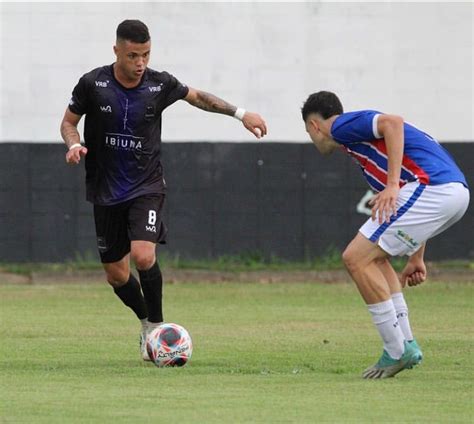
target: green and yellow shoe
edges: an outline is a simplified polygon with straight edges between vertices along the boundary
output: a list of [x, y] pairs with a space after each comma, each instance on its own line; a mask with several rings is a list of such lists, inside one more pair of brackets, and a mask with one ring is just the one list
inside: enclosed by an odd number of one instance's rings
[[422, 354], [420, 349], [416, 347], [411, 343], [405, 341], [404, 344], [405, 349], [401, 359], [393, 359], [384, 349], [382, 356], [376, 364], [366, 369], [362, 375], [364, 379], [377, 379], [393, 377], [398, 373], [406, 369], [411, 369], [420, 362], [422, 358]]

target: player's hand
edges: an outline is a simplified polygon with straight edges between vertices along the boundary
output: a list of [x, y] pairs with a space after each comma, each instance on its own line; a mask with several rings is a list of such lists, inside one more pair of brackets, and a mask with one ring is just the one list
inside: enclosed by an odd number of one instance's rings
[[407, 282], [409, 286], [414, 286], [418, 285], [422, 283], [426, 280], [427, 271], [425, 266], [424, 261], [419, 261], [413, 262], [409, 261], [406, 265], [402, 272], [400, 280], [402, 287], [406, 287]]
[[76, 147], [70, 150], [66, 153], [66, 163], [71, 164], [79, 164], [81, 157], [86, 155], [88, 151], [86, 147], [80, 146], [82, 147]]
[[251, 132], [259, 139], [267, 134], [267, 129], [266, 124], [262, 117], [258, 113], [246, 112], [242, 119], [242, 122], [246, 129]]
[[391, 186], [386, 186], [386, 188], [377, 194], [368, 202], [371, 207], [372, 205], [372, 220], [378, 219], [379, 224], [382, 224], [382, 222], [390, 222], [391, 216], [396, 216], [397, 212], [396, 204], [399, 192], [399, 185], [389, 185]]

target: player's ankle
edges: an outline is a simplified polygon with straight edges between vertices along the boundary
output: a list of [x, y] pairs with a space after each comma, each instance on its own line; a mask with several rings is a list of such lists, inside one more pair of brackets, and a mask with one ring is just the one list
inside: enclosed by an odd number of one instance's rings
[[150, 332], [162, 324], [164, 322], [151, 322], [147, 320], [146, 326], [147, 332]]

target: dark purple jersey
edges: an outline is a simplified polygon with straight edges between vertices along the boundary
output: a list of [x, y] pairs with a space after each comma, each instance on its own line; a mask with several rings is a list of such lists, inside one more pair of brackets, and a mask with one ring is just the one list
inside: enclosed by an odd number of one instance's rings
[[81, 77], [73, 92], [69, 107], [70, 111], [79, 115], [85, 114], [84, 139], [88, 152], [85, 158], [87, 200], [97, 205], [112, 205], [147, 194], [162, 193], [166, 190], [161, 162], [161, 114], [165, 108], [187, 95], [189, 88], [167, 72], [158, 72], [147, 68], [139, 85], [133, 88], [125, 88], [115, 79], [112, 65], [95, 69]]

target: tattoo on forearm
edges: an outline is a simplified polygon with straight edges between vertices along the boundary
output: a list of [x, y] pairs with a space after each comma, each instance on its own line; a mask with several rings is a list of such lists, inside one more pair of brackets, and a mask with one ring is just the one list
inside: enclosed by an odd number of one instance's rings
[[201, 109], [206, 111], [224, 114], [228, 115], [233, 116], [237, 108], [236, 107], [217, 97], [212, 94], [198, 90], [197, 94], [197, 98], [192, 104], [197, 107]]
[[61, 133], [62, 137], [65, 142], [66, 146], [69, 147], [74, 144], [79, 143], [80, 143], [80, 136], [78, 131], [77, 128], [71, 125], [63, 124], [61, 127]]

